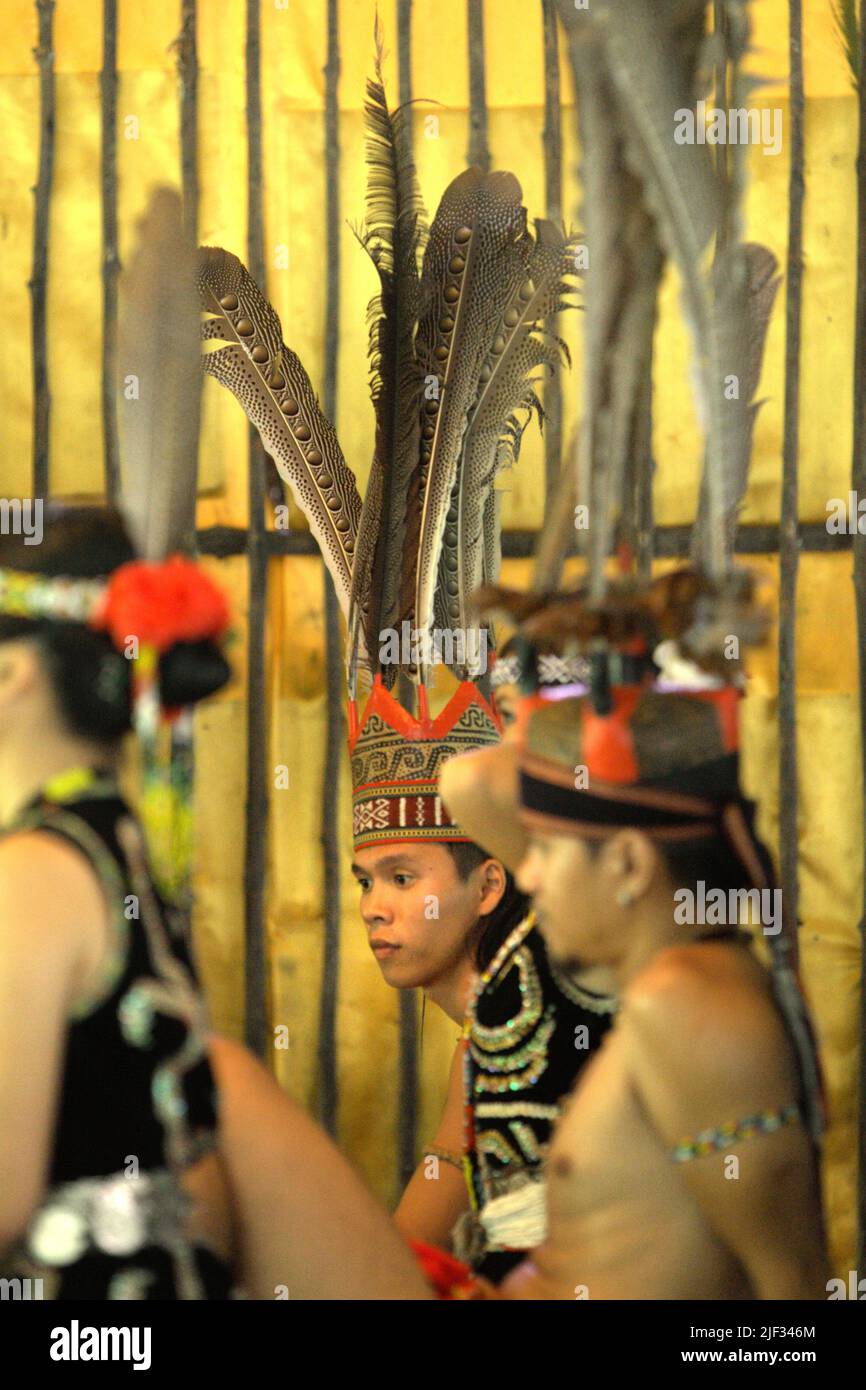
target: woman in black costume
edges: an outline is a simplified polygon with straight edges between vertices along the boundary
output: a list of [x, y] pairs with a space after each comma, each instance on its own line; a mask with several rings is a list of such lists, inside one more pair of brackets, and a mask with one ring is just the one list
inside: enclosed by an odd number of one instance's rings
[[[256, 1060], [232, 1043], [211, 1038], [183, 923], [154, 887], [141, 828], [117, 788], [120, 742], [132, 726], [132, 662], [82, 612], [89, 579], [104, 581], [121, 570], [148, 583], [116, 515], [76, 511], [49, 522], [41, 547], [0, 537], [0, 913], [0, 1275], [43, 1281], [36, 1296], [59, 1299], [223, 1299], [239, 1288], [257, 1297], [424, 1297], [423, 1284], [386, 1219], [324, 1136], [290, 1103]], [[214, 631], [197, 630], [186, 602], [179, 613], [164, 613], [157, 688], [164, 708], [192, 704], [224, 685], [229, 673]], [[214, 613], [220, 597], [201, 575], [190, 581], [189, 597]], [[161, 589], [147, 589], [151, 617]], [[185, 640], [172, 642], [173, 623]]]

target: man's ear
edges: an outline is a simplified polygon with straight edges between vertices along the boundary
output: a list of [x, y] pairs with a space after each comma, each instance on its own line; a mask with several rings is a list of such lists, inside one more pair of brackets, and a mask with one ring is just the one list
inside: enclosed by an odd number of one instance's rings
[[497, 859], [491, 858], [484, 861], [479, 867], [479, 872], [481, 876], [481, 901], [479, 907], [479, 914], [483, 916], [488, 915], [499, 905], [505, 893], [507, 884], [506, 871], [502, 862]]
[[606, 873], [610, 876], [614, 895], [618, 901], [633, 902], [645, 895], [659, 870], [660, 858], [657, 848], [650, 838], [637, 829], [625, 828], [605, 843], [602, 853]]

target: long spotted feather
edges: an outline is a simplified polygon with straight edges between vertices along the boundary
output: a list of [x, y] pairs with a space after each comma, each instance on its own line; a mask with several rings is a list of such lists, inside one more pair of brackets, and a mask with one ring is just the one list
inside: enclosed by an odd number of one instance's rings
[[[532, 243], [526, 232], [526, 216], [519, 182], [508, 172], [485, 174], [473, 167], [454, 180], [443, 196], [432, 225], [422, 271], [422, 292], [430, 303], [420, 323], [416, 340], [418, 359], [425, 377], [420, 471], [409, 495], [402, 610], [412, 612], [416, 628], [425, 633], [432, 623], [444, 527], [451, 501], [469, 414], [475, 402], [481, 368], [517, 275], [525, 272]], [[413, 526], [413, 511], [417, 517], [417, 533]]]
[[381, 30], [376, 22], [376, 81], [368, 81], [365, 109], [368, 175], [366, 224], [359, 237], [379, 272], [380, 292], [369, 305], [371, 391], [376, 417], [375, 453], [358, 532], [349, 621], [349, 688], [354, 694], [362, 631], [371, 671], [379, 671], [378, 640], [381, 629], [396, 627], [409, 485], [419, 465], [421, 376], [415, 354], [415, 336], [421, 301], [417, 256], [427, 230], [411, 145], [408, 110], [389, 111], [382, 76]]
[[477, 398], [468, 423], [459, 475], [457, 558], [458, 627], [465, 630], [469, 625], [468, 598], [482, 580], [484, 550], [483, 537], [485, 508], [499, 468], [513, 464], [518, 459], [523, 431], [533, 413], [544, 416], [535, 388], [539, 369], [553, 373], [568, 356], [567, 347], [544, 328], [544, 320], [567, 306], [568, 274], [573, 273], [575, 244], [549, 221], [536, 220], [536, 236], [527, 267], [527, 278], [514, 290], [502, 316], [482, 370]]
[[343, 613], [348, 615], [352, 567], [361, 506], [354, 475], [346, 464], [333, 427], [323, 414], [305, 369], [297, 356], [283, 342], [280, 319], [238, 257], [220, 248], [204, 247], [199, 252], [199, 290], [201, 307], [213, 316], [200, 326], [203, 338], [225, 340], [229, 345], [203, 355], [204, 370], [233, 392], [255, 428], [309, 522], [333, 579]]
[[169, 553], [189, 548], [194, 540], [201, 382], [195, 247], [184, 235], [180, 194], [170, 188], [157, 188], [139, 225], [139, 241], [120, 284], [121, 309], [118, 352], [121, 461], [121, 506], [140, 555], [151, 561], [161, 560]]

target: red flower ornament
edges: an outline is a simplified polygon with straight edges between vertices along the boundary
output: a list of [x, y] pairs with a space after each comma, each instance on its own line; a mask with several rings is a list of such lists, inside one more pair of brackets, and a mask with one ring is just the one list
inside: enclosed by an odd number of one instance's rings
[[152, 647], [162, 654], [179, 642], [217, 641], [225, 635], [230, 621], [228, 604], [222, 592], [194, 562], [180, 555], [174, 555], [161, 564], [134, 561], [120, 567], [110, 577], [104, 599], [91, 620], [91, 626], [108, 633], [118, 650], [123, 651], [130, 638], [137, 638], [141, 647]]

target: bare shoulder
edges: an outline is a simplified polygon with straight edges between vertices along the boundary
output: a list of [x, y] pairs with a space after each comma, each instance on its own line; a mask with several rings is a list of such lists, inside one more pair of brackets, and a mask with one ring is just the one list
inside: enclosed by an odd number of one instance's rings
[[98, 883], [95, 873], [80, 851], [53, 834], [38, 830], [28, 830], [8, 835], [0, 840], [0, 880], [4, 893], [37, 895], [41, 898], [55, 899], [61, 890], [76, 893]]
[[772, 997], [768, 973], [747, 949], [719, 942], [704, 942], [668, 948], [658, 953], [624, 991], [620, 1017], [623, 1039], [629, 1051], [677, 1071], [682, 1068], [697, 1069], [706, 1081], [722, 1075], [733, 1082], [750, 1077], [755, 1069], [785, 1085], [792, 1077], [792, 1056], [785, 1028]]
[[768, 974], [748, 949], [722, 942], [700, 942], [668, 947], [658, 952], [646, 966], [630, 981], [622, 995], [622, 1011], [641, 1025], [651, 1028], [663, 1017], [667, 1026], [679, 1017], [686, 1023], [699, 1015], [711, 1020], [721, 1014], [726, 1014], [732, 1002], [752, 1013], [762, 1014], [772, 1011]]
[[[33, 949], [46, 936], [59, 935], [72, 945], [88, 931], [95, 932], [105, 912], [104, 897], [96, 873], [79, 850], [54, 835], [37, 830], [10, 834], [0, 841], [0, 918], [7, 941], [23, 935]], [[34, 936], [33, 927], [38, 921], [40, 929], [39, 937]]]

